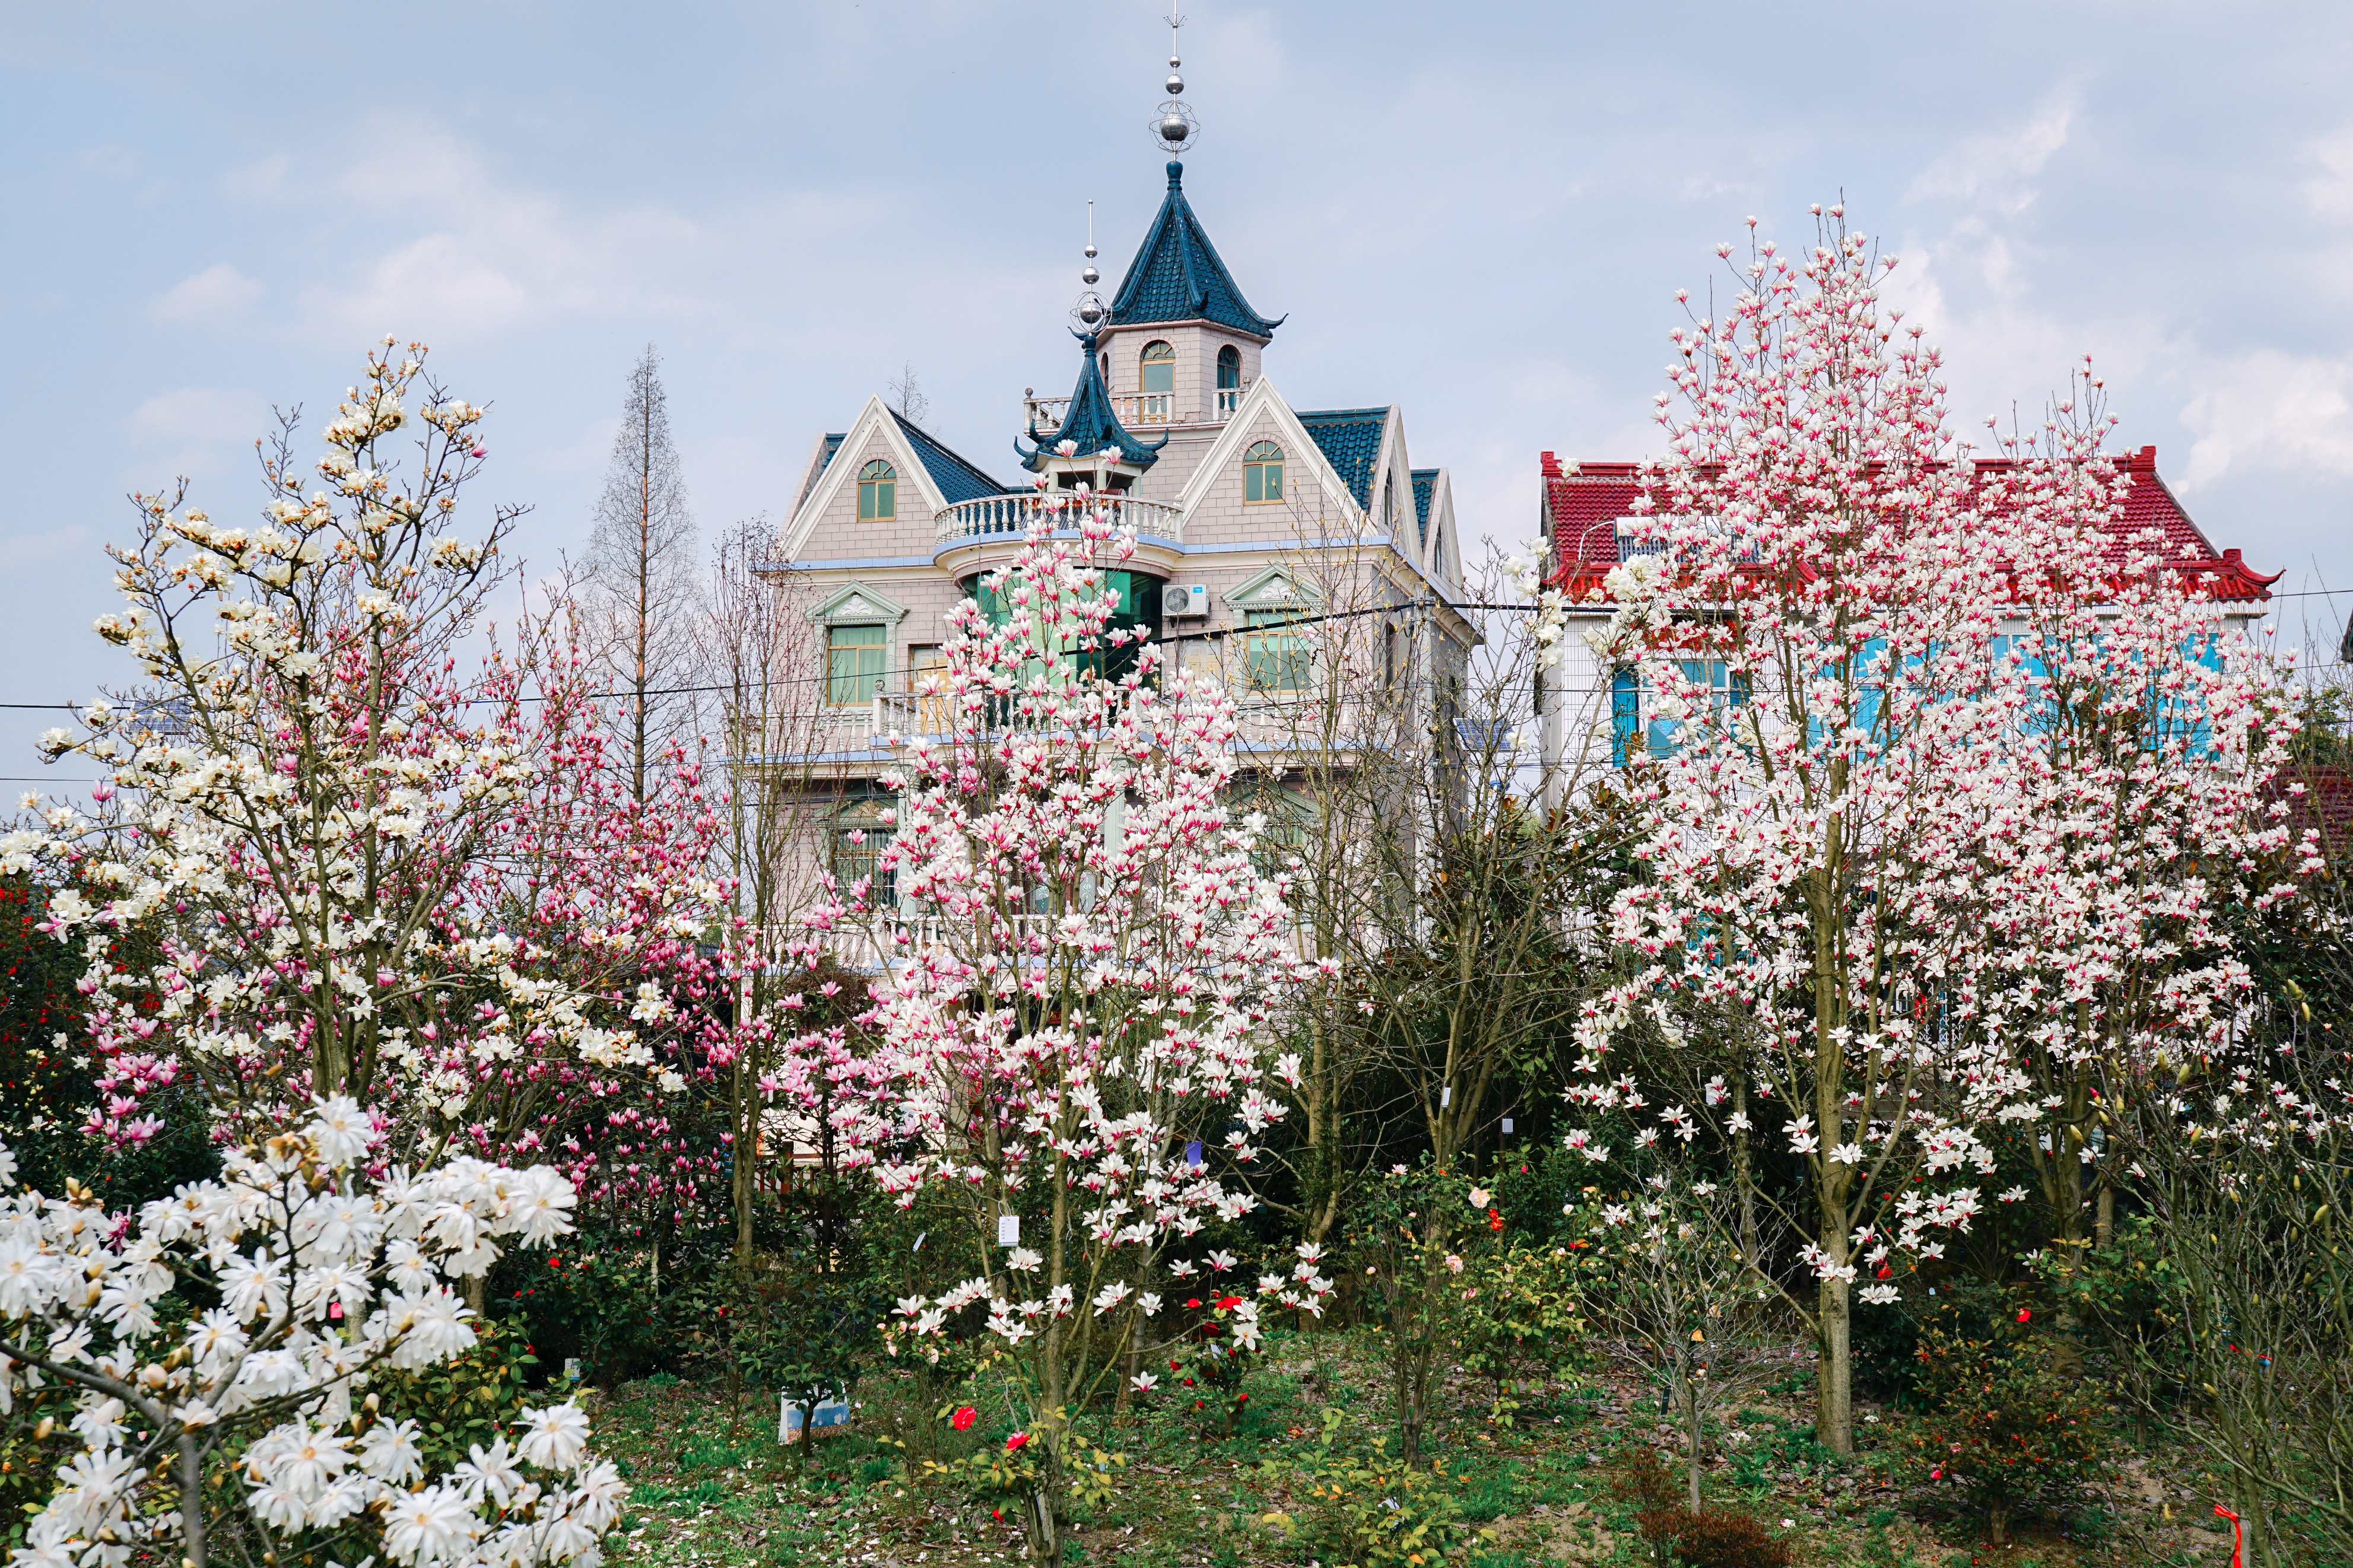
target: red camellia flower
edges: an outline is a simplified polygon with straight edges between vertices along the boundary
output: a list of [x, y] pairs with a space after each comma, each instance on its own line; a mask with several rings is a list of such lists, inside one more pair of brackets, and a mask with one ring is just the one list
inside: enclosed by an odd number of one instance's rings
[[1237, 1296], [1228, 1295], [1218, 1300], [1215, 1304], [1218, 1309], [1222, 1310], [1229, 1309], [1240, 1304], [1243, 1299]]
[[976, 1418], [976, 1411], [974, 1407], [967, 1405], [955, 1410], [949, 1420], [953, 1430], [961, 1432], [970, 1427]]
[[1504, 1228], [1504, 1221], [1498, 1209], [1491, 1207], [1488, 1211], [1488, 1223], [1492, 1231], [1500, 1232]]
[[1025, 1432], [1016, 1432], [1008, 1438], [1006, 1444], [1006, 1451], [1010, 1452], [1015, 1451], [1026, 1445], [1029, 1436]]
[[1199, 1299], [1187, 1299], [1184, 1304], [1187, 1309], [1198, 1309], [1201, 1305]]
[[2016, 1321], [2022, 1323], [2029, 1321], [2031, 1318], [2031, 1311], [2026, 1309], [2021, 1309], [2017, 1315]]

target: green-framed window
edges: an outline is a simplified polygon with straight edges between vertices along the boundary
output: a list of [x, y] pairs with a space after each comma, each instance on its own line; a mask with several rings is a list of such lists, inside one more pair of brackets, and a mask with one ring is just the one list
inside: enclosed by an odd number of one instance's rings
[[1246, 678], [1250, 689], [1265, 691], [1296, 691], [1307, 689], [1310, 684], [1310, 651], [1307, 637], [1294, 627], [1300, 612], [1291, 608], [1246, 610]]
[[868, 700], [879, 690], [888, 671], [889, 628], [880, 624], [834, 626], [828, 628], [827, 701], [834, 706], [847, 706]]
[[1140, 392], [1146, 395], [1172, 393], [1176, 352], [1166, 341], [1155, 340], [1145, 346], [1140, 354]]
[[878, 459], [866, 463], [860, 471], [859, 481], [859, 517], [860, 521], [895, 521], [895, 470], [892, 463]]
[[1245, 501], [1251, 503], [1280, 501], [1283, 499], [1283, 452], [1271, 441], [1261, 441], [1249, 447], [1244, 454]]

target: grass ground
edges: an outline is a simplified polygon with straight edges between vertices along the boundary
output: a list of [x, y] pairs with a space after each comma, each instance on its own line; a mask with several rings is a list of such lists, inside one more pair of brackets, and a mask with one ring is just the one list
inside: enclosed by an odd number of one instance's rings
[[[774, 1394], [730, 1399], [724, 1389], [658, 1378], [591, 1397], [601, 1450], [619, 1460], [633, 1488], [628, 1515], [607, 1555], [628, 1568], [783, 1568], [799, 1564], [984, 1564], [1020, 1560], [1018, 1531], [940, 1478], [925, 1479], [921, 1463], [1003, 1438], [984, 1421], [958, 1438], [936, 1418], [943, 1395], [907, 1375], [881, 1375], [861, 1384], [853, 1427], [820, 1440], [808, 1456], [776, 1443]], [[2116, 1568], [2228, 1563], [2231, 1540], [2185, 1480], [2120, 1448], [2113, 1480], [2061, 1510], [2018, 1523], [2009, 1548], [1995, 1552], [1949, 1500], [1908, 1484], [1899, 1412], [1867, 1409], [1857, 1455], [1832, 1456], [1812, 1442], [1809, 1391], [1792, 1387], [1740, 1407], [1731, 1458], [1709, 1465], [1710, 1500], [1746, 1508], [1794, 1539], [1798, 1563], [1841, 1568]], [[1205, 1433], [1185, 1412], [1160, 1405], [1103, 1423], [1095, 1436], [1130, 1458], [1114, 1498], [1081, 1519], [1079, 1561], [1147, 1568], [1240, 1568], [1310, 1563], [1319, 1554], [1295, 1530], [1316, 1517], [1304, 1468], [1325, 1406], [1338, 1406], [1367, 1440], [1388, 1430], [1388, 1411], [1373, 1335], [1323, 1334], [1278, 1339], [1246, 1385], [1252, 1395], [1239, 1436]], [[1652, 1403], [1628, 1384], [1580, 1377], [1525, 1387], [1512, 1426], [1492, 1422], [1493, 1386], [1467, 1381], [1448, 1388], [1433, 1444], [1466, 1519], [1491, 1535], [1470, 1551], [1470, 1568], [1648, 1562], [1627, 1504], [1613, 1493], [1617, 1453], [1632, 1444], [1669, 1441]]]

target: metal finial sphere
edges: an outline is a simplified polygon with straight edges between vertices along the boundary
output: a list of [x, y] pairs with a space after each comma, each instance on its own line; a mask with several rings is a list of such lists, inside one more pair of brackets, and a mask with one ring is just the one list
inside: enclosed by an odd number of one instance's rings
[[1181, 58], [1173, 50], [1168, 63], [1172, 71], [1181, 68]]
[[1093, 244], [1090, 243], [1084, 249], [1083, 255], [1091, 260], [1099, 254], [1098, 249]]
[[1098, 295], [1090, 290], [1082, 294], [1072, 308], [1071, 314], [1082, 327], [1092, 330], [1105, 319], [1109, 311]]
[[1168, 153], [1180, 153], [1189, 148], [1198, 137], [1200, 124], [1188, 106], [1180, 100], [1171, 99], [1161, 106], [1149, 125], [1155, 142]]
[[1100, 281], [1100, 273], [1094, 266], [1089, 265], [1083, 268], [1081, 275], [1082, 282], [1091, 287]]
[[1172, 98], [1179, 95], [1183, 92], [1185, 85], [1181, 76], [1172, 71], [1166, 79], [1165, 85], [1165, 90]]

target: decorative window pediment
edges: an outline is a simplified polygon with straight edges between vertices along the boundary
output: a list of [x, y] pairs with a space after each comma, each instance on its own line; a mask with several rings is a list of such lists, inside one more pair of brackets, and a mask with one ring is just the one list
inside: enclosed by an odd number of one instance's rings
[[1246, 610], [1293, 608], [1315, 604], [1320, 597], [1312, 591], [1302, 589], [1280, 566], [1270, 566], [1244, 581], [1224, 595], [1228, 603]]
[[905, 607], [855, 580], [842, 586], [807, 613], [813, 622], [826, 626], [854, 624], [897, 624], [908, 612]]

